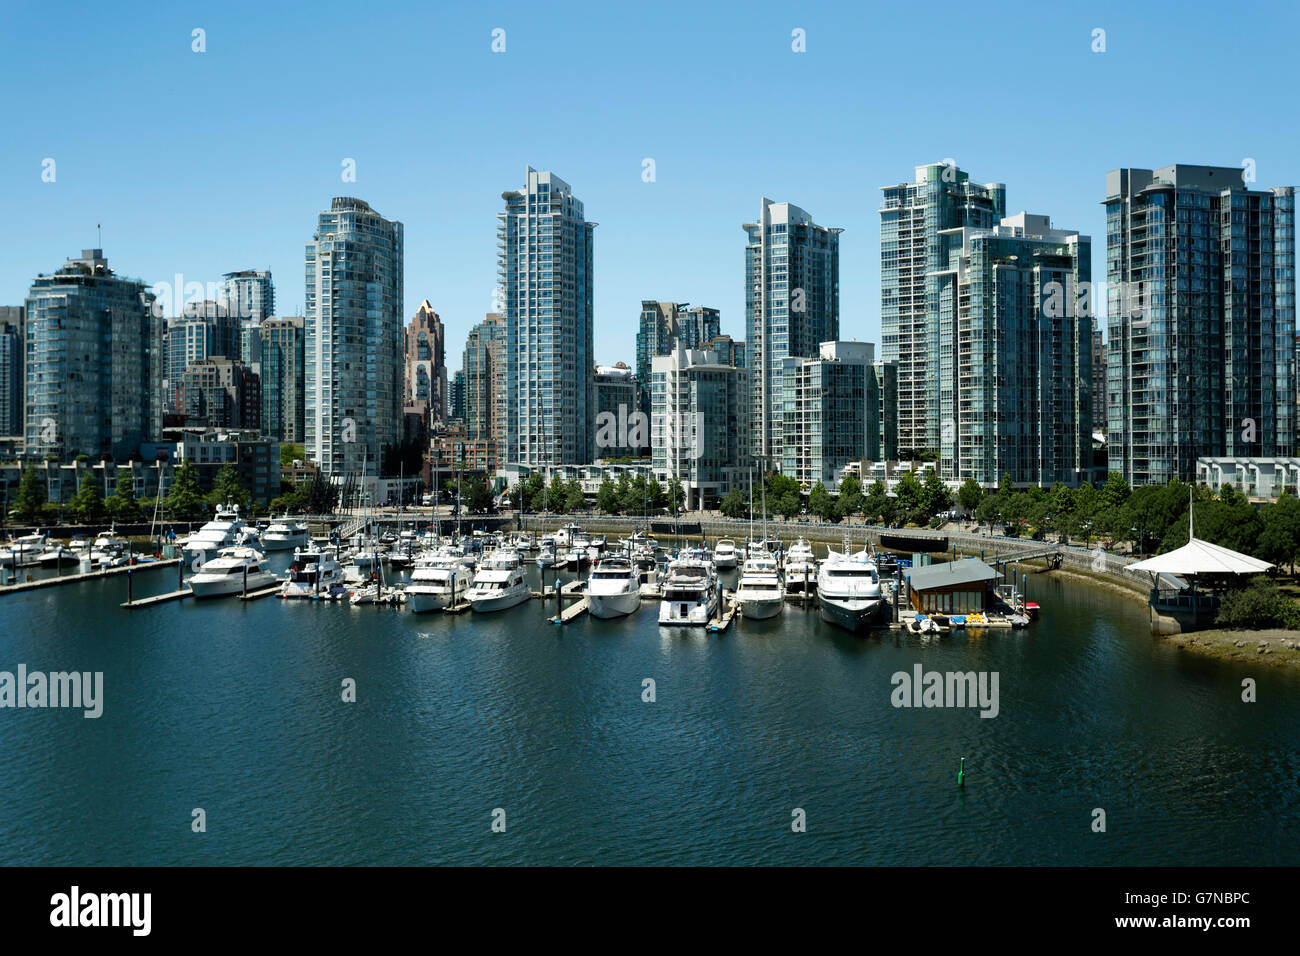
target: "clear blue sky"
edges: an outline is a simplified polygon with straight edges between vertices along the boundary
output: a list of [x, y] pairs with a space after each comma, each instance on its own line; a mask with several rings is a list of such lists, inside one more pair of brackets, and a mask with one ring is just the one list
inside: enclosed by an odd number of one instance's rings
[[[633, 361], [639, 300], [654, 297], [719, 307], [724, 331], [743, 337], [743, 232], [763, 196], [799, 204], [823, 224], [841, 227], [842, 337], [879, 341], [879, 186], [911, 179], [915, 164], [953, 158], [979, 182], [1006, 182], [1009, 212], [1027, 209], [1094, 237], [1094, 277], [1104, 278], [1103, 174], [1111, 168], [1184, 162], [1238, 166], [1248, 156], [1257, 162], [1258, 186], [1300, 184], [1300, 144], [1295, 121], [1297, 12], [1289, 5], [1162, 3], [891, 4], [878, 11], [857, 3], [460, 4], [357, 2], [90, 5], [6, 0], [0, 46], [0, 209], [6, 221], [0, 255], [0, 304], [20, 304], [33, 277], [96, 243], [96, 223], [112, 268], [145, 281], [214, 281], [234, 269], [271, 268], [281, 315], [302, 309], [304, 243], [333, 195], [355, 195], [406, 226], [406, 319], [428, 297], [447, 324], [449, 368], [458, 368], [466, 331], [491, 308], [500, 192], [521, 186], [525, 165], [552, 170], [570, 183], [595, 222], [596, 361]], [[506, 53], [491, 52], [491, 30], [506, 29]], [[357, 162], [357, 182], [339, 179], [345, 157]], [[191, 52], [194, 28], [206, 30], [206, 53]], [[44, 158], [56, 159], [56, 182], [41, 182]], [[805, 30], [807, 53], [790, 50], [794, 28]], [[1106, 53], [1090, 50], [1096, 27], [1106, 29]], [[645, 157], [656, 160], [656, 182], [641, 181]]]

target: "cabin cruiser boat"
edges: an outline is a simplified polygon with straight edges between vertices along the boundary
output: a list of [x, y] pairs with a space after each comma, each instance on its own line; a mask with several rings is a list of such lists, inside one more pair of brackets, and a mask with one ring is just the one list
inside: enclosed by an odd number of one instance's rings
[[196, 561], [201, 564], [216, 556], [219, 551], [228, 547], [245, 545], [255, 547], [260, 546], [260, 536], [255, 526], [244, 523], [239, 516], [239, 506], [233, 505], [218, 510], [213, 520], [206, 523], [197, 531], [186, 537], [181, 543], [183, 556], [187, 562], [193, 565]]
[[116, 537], [110, 532], [96, 538], [92, 543], [89, 554], [89, 559], [93, 569], [99, 569], [117, 567], [127, 564], [131, 556], [131, 545], [129, 539]]
[[337, 559], [337, 553], [331, 548], [314, 548], [308, 549], [296, 549], [293, 562], [281, 590], [281, 598], [333, 598], [341, 596], [346, 591], [343, 568]]
[[0, 565], [17, 568], [37, 565], [41, 556], [48, 548], [48, 536], [40, 533], [34, 533], [12, 540], [0, 553]]
[[749, 619], [767, 619], [777, 616], [783, 610], [785, 599], [785, 589], [782, 584], [776, 559], [770, 556], [746, 559], [742, 569], [734, 599], [739, 604], [742, 615]]
[[418, 557], [406, 590], [408, 607], [416, 614], [453, 607], [463, 601], [474, 577], [472, 564], [461, 549], [448, 546], [432, 552], [426, 552]]
[[537, 547], [536, 540], [531, 532], [523, 531], [517, 531], [510, 536], [509, 541], [509, 546], [513, 549], [521, 552], [535, 550]]
[[820, 613], [823, 620], [852, 631], [857, 631], [880, 623], [885, 610], [878, 569], [866, 551], [850, 554], [829, 549], [827, 558], [819, 572], [817, 582]]
[[598, 618], [611, 618], [628, 615], [640, 608], [640, 581], [637, 569], [628, 557], [614, 556], [600, 559], [593, 568], [587, 583], [588, 609], [592, 616]]
[[756, 541], [752, 540], [747, 542], [744, 555], [746, 559], [762, 557], [769, 557], [776, 554], [780, 549], [780, 541], [765, 539]]
[[489, 612], [503, 610], [517, 605], [531, 598], [531, 589], [524, 576], [521, 560], [517, 553], [509, 550], [497, 550], [483, 559], [471, 585], [465, 595], [475, 612]]
[[810, 591], [816, 587], [818, 568], [812, 547], [806, 538], [800, 537], [790, 548], [786, 556], [784, 567], [784, 577], [787, 590], [793, 593], [802, 593], [806, 581]]
[[59, 544], [55, 544], [50, 546], [37, 557], [37, 562], [42, 568], [51, 569], [76, 566], [80, 563], [80, 555], [77, 550]]
[[717, 541], [715, 546], [713, 558], [715, 567], [720, 570], [733, 569], [737, 567], [738, 561], [738, 550], [733, 539], [724, 538]]
[[264, 554], [251, 547], [237, 546], [223, 549], [213, 558], [202, 565], [188, 580], [189, 587], [195, 598], [208, 598], [250, 591], [258, 590], [275, 584], [279, 578], [266, 566]]
[[260, 538], [263, 551], [286, 550], [306, 546], [310, 540], [308, 527], [304, 523], [290, 521], [287, 517], [272, 524], [262, 532]]
[[560, 553], [553, 537], [547, 535], [542, 541], [536, 561], [539, 567], [544, 568], [552, 567], [560, 563]]
[[659, 625], [706, 626], [717, 610], [719, 598], [716, 572], [712, 563], [707, 557], [700, 557], [697, 549], [687, 549], [668, 565], [662, 585], [662, 597], [659, 610]]

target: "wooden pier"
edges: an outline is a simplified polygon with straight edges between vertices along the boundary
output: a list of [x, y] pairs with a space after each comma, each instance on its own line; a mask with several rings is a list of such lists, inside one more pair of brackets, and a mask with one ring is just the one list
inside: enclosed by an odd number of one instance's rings
[[472, 605], [468, 601], [464, 601], [458, 604], [450, 605], [442, 609], [444, 613], [457, 614], [462, 614], [470, 610]]
[[126, 565], [83, 573], [66, 574], [32, 581], [26, 581], [0, 586], [0, 595], [34, 590], [68, 584], [92, 581], [133, 572], [173, 567], [181, 563], [180, 559], [163, 559], [134, 565]]
[[122, 608], [135, 609], [152, 606], [176, 600], [180, 600], [192, 596], [192, 592], [187, 586], [178, 590], [125, 602], [120, 605]]
[[278, 583], [277, 584], [253, 591], [245, 593], [240, 595], [240, 599], [244, 601], [249, 601], [279, 593], [282, 586]]

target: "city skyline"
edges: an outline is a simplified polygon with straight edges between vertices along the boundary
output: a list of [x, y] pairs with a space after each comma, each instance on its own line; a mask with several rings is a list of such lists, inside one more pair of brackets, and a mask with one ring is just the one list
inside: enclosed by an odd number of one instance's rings
[[[684, 300], [719, 308], [723, 331], [740, 338], [744, 314], [734, 230], [764, 194], [789, 201], [842, 228], [841, 337], [880, 342], [878, 186], [899, 180], [911, 165], [952, 159], [978, 176], [1009, 183], [1008, 212], [1044, 210], [1087, 235], [1104, 235], [1104, 173], [1122, 166], [1155, 167], [1173, 158], [1234, 167], [1251, 158], [1261, 182], [1300, 183], [1294, 132], [1252, 118], [1288, 107], [1285, 89], [1273, 80], [1294, 11], [1278, 10], [1248, 43], [1216, 35], [1214, 7], [1196, 4], [1131, 10], [1101, 6], [1084, 17], [1064, 11], [1037, 11], [1032, 22], [994, 17], [937, 42], [933, 56], [956, 58], [984, 45], [1028, 74], [1059, 66], [1080, 80], [1055, 93], [1059, 111], [975, 127], [956, 123], [963, 100], [903, 89], [887, 104], [871, 94], [872, 79], [900, 66], [904, 39], [919, 29], [903, 11], [860, 12], [842, 5], [815, 11], [698, 11], [674, 4], [635, 30], [613, 11], [567, 18], [562, 42], [582, 47], [606, 81], [604, 106], [588, 115], [581, 71], [537, 72], [559, 29], [524, 6], [481, 14], [375, 8], [373, 26], [391, 48], [393, 109], [364, 115], [341, 142], [297, 117], [298, 77], [316, 49], [345, 33], [326, 16], [306, 27], [283, 12], [266, 11], [253, 31], [240, 5], [209, 14], [140, 12], [136, 21], [83, 14], [78, 32], [42, 20], [34, 9], [15, 11], [0, 68], [14, 77], [44, 70], [33, 57], [43, 38], [56, 33], [69, 62], [10, 107], [25, 144], [0, 158], [0, 193], [30, 234], [0, 265], [0, 302], [18, 303], [31, 281], [79, 248], [101, 247], [124, 274], [153, 283], [181, 274], [207, 284], [236, 269], [268, 269], [276, 276], [278, 312], [302, 315], [305, 298], [297, 259], [301, 222], [334, 195], [356, 195], [409, 226], [404, 318], [429, 298], [455, 343], [493, 306], [496, 197], [523, 164], [559, 172], [581, 193], [590, 216], [602, 224], [594, 297], [596, 361], [609, 363], [635, 354], [631, 320], [643, 299]], [[1235, 83], [1203, 90], [1197, 110], [1216, 117], [1216, 137], [1208, 148], [1202, 129], [1153, 129], [1140, 114], [1109, 115], [1104, 106], [1200, 54], [1233, 68]], [[201, 126], [209, 131], [204, 151], [181, 149], [163, 132], [141, 156], [138, 130], [91, 115], [74, 134], [58, 128], [54, 106], [92, 84], [104, 98], [130, 102], [148, 129]], [[823, 145], [783, 155], [744, 148], [757, 116], [769, 109], [785, 110], [792, 129]], [[690, 63], [705, 71], [714, 108], [698, 116], [676, 110], [701, 77], [659, 69], [652, 82], [620, 61], [653, 48], [657, 64]], [[498, 116], [524, 74], [541, 81], [559, 116], [502, 125]], [[93, 51], [120, 41], [142, 60], [102, 72]], [[456, 124], [475, 151], [430, 149], [441, 124]], [[374, 96], [376, 82], [362, 77], [340, 93], [342, 110]], [[774, 77], [760, 103], [743, 79], [757, 68]], [[148, 80], [155, 64], [166, 69], [175, 89], [156, 88]], [[430, 84], [459, 91], [430, 107], [424, 94]], [[437, 64], [418, 54], [431, 35], [441, 39]], [[889, 119], [905, 110], [927, 120], [898, 129]], [[265, 136], [265, 146], [250, 154], [244, 125]], [[492, 29], [506, 30], [506, 52], [492, 53]], [[191, 51], [193, 29], [205, 29], [206, 52]], [[1100, 242], [1093, 250], [1092, 274], [1106, 274]], [[791, 50], [793, 29], [806, 31], [806, 53]], [[573, 137], [574, 125], [600, 127], [599, 137]], [[56, 181], [41, 181], [46, 158], [56, 161]], [[1106, 52], [1092, 52], [1097, 28], [1106, 29]], [[355, 182], [340, 179], [346, 159], [355, 160]], [[835, 98], [809, 95], [828, 84], [838, 88]], [[1243, 95], [1252, 101], [1251, 111], [1233, 108]], [[671, 115], [673, 139], [660, 135]]]

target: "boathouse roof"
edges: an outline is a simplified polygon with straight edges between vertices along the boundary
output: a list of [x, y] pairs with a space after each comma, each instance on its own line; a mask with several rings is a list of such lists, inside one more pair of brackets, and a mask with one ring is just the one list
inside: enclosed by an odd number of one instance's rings
[[913, 569], [907, 576], [913, 590], [922, 591], [937, 588], [951, 587], [955, 585], [984, 583], [999, 578], [998, 572], [978, 558], [967, 558], [959, 560], [941, 563]]

